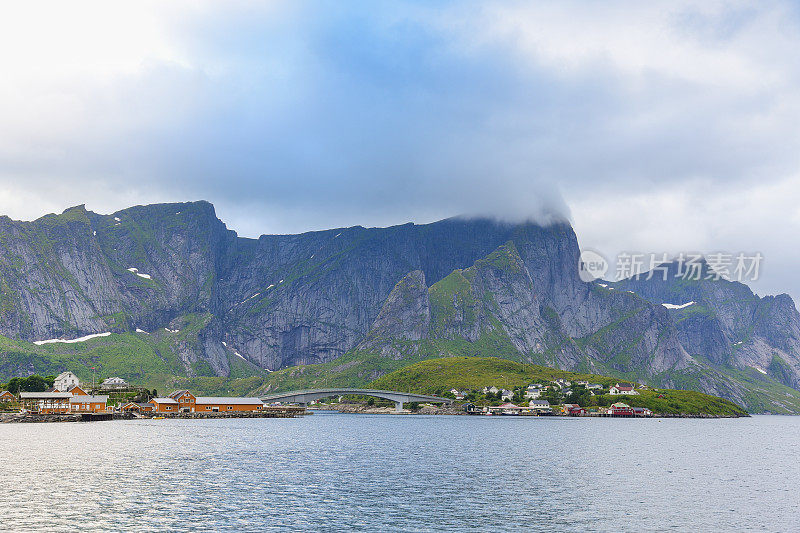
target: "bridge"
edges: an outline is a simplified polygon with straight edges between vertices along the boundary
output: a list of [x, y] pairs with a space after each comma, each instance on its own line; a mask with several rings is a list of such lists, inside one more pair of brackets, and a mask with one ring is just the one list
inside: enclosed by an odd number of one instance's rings
[[260, 398], [264, 403], [277, 402], [307, 404], [312, 401], [332, 396], [353, 395], [370, 396], [389, 400], [395, 402], [396, 411], [402, 411], [404, 402], [418, 402], [441, 403], [452, 404], [451, 399], [434, 396], [416, 394], [392, 391], [368, 389], [352, 389], [342, 388], [340, 389], [319, 389], [292, 391], [283, 393], [278, 393]]

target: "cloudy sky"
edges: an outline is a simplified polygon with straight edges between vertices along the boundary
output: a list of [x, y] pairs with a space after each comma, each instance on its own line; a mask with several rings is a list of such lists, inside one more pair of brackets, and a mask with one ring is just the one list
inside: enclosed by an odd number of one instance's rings
[[138, 203], [209, 199], [228, 226], [247, 236], [344, 226], [426, 222], [458, 214], [490, 214], [511, 219], [569, 217], [583, 246], [612, 256], [621, 251], [761, 251], [765, 256], [758, 293], [788, 292], [799, 298], [800, 171], [800, 8], [792, 2], [391, 2], [291, 2], [18, 2], [1, 4], [0, 27], [0, 213], [27, 220], [77, 204], [105, 213]]

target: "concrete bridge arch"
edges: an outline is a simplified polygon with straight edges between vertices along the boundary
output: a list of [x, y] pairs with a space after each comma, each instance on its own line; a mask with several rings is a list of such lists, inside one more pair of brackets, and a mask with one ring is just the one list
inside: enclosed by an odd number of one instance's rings
[[348, 395], [357, 395], [370, 396], [389, 400], [395, 402], [396, 411], [401, 411], [405, 402], [423, 402], [452, 404], [451, 399], [434, 396], [383, 390], [366, 389], [331, 388], [329, 389], [322, 389], [300, 390], [274, 394], [262, 397], [261, 400], [266, 403], [273, 402], [298, 403], [305, 405], [313, 401], [333, 396]]

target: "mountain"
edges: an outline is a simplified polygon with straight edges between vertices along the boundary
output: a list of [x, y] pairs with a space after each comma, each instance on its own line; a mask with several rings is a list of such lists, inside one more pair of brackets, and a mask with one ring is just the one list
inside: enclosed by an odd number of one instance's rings
[[[240, 378], [263, 390], [303, 383], [342, 382], [365, 384], [387, 372], [426, 358], [454, 355], [490, 355], [571, 370], [618, 376], [664, 387], [692, 389], [725, 397], [756, 411], [800, 412], [800, 318], [789, 296], [758, 298], [743, 284], [674, 284], [670, 287], [632, 280], [615, 284], [582, 282], [577, 273], [579, 250], [576, 236], [566, 221], [544, 227], [531, 222], [513, 224], [484, 219], [455, 218], [424, 225], [408, 224], [386, 228], [351, 227], [293, 235], [266, 235], [256, 239], [242, 238], [226, 228], [207, 201], [134, 207], [103, 216], [80, 206], [27, 223], [0, 218], [0, 377], [68, 368], [88, 378], [93, 366], [106, 376], [111, 370], [139, 383], [167, 383], [170, 378]], [[111, 335], [71, 343], [42, 341], [79, 338], [103, 332]], [[682, 304], [691, 300], [697, 303], [682, 309], [667, 309], [662, 303]]]

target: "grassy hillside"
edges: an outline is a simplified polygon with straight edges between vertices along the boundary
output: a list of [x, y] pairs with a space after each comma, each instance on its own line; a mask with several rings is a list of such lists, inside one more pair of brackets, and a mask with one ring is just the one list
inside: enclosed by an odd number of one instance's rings
[[[454, 388], [461, 390], [477, 390], [489, 385], [508, 388], [524, 386], [534, 382], [546, 382], [562, 379], [573, 381], [584, 380], [609, 386], [618, 380], [612, 377], [570, 372], [495, 358], [463, 357], [453, 357], [419, 362], [381, 377], [369, 385], [375, 388], [430, 394], [434, 394]], [[659, 414], [673, 414], [727, 416], [745, 416], [747, 411], [727, 400], [697, 392], [666, 389], [659, 389], [650, 391], [643, 391], [637, 396], [598, 396], [597, 401], [607, 404], [613, 401], [622, 401], [634, 407], [646, 407]]]
[[492, 385], [509, 389], [526, 385], [536, 382], [547, 382], [562, 378], [572, 381], [583, 380], [602, 384], [606, 386], [614, 384], [617, 380], [610, 377], [570, 372], [536, 365], [524, 364], [513, 361], [491, 357], [452, 357], [426, 360], [409, 366], [386, 375], [372, 382], [372, 386], [384, 389], [432, 394], [453, 388], [477, 390]]

